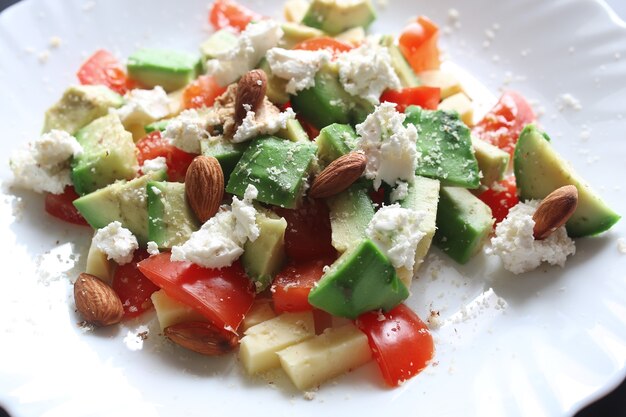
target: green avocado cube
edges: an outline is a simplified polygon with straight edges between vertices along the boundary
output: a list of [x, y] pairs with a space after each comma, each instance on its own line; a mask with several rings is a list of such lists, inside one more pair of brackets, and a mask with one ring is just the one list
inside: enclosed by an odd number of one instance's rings
[[326, 166], [336, 159], [350, 152], [355, 149], [358, 139], [354, 129], [351, 125], [334, 123], [321, 129], [319, 134], [315, 141], [318, 146], [318, 158], [321, 165]]
[[226, 52], [234, 48], [238, 42], [238, 36], [229, 30], [221, 29], [212, 34], [208, 39], [201, 44], [200, 50], [205, 60], [217, 58], [215, 57]]
[[248, 185], [254, 185], [258, 191], [258, 201], [286, 208], [294, 208], [302, 194], [307, 176], [314, 160], [317, 147], [313, 142], [295, 142], [271, 136], [264, 136], [252, 141], [231, 173], [226, 189], [227, 192], [242, 197]]
[[161, 249], [168, 249], [175, 245], [180, 245], [187, 241], [193, 232], [199, 230], [200, 224], [186, 200], [185, 183], [158, 181], [148, 181], [147, 186], [148, 230], [148, 241], [154, 241]]
[[144, 87], [149, 88], [160, 86], [168, 92], [180, 89], [185, 86], [197, 77], [202, 71], [202, 62], [199, 56], [185, 52], [162, 49], [151, 49], [145, 48], [137, 51], [128, 58], [127, 67], [128, 73], [130, 78], [138, 82]]
[[359, 243], [366, 238], [366, 230], [375, 213], [373, 203], [368, 193], [368, 186], [363, 182], [359, 181], [346, 190], [327, 199], [326, 202], [328, 206], [330, 214], [332, 245], [338, 252], [342, 253]]
[[305, 25], [320, 29], [325, 32], [331, 35], [337, 35], [351, 28], [360, 27], [366, 28], [375, 20], [376, 16], [373, 6], [370, 0], [313, 0], [310, 5], [302, 21]]
[[234, 143], [219, 136], [201, 141], [201, 154], [205, 156], [210, 156], [216, 158], [220, 164], [223, 172], [225, 182], [227, 183], [232, 172], [242, 156], [249, 143]]

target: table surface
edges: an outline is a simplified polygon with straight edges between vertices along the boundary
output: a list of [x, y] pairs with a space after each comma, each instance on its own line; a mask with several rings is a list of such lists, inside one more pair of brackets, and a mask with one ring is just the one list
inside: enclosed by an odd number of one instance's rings
[[[624, 381], [617, 389], [605, 397], [582, 410], [574, 417], [626, 417], [626, 381]], [[622, 19], [626, 20], [626, 0], [605, 0], [615, 11]], [[0, 0], [0, 11], [13, 4], [20, 0]], [[4, 411], [0, 406], [0, 417], [9, 417]]]

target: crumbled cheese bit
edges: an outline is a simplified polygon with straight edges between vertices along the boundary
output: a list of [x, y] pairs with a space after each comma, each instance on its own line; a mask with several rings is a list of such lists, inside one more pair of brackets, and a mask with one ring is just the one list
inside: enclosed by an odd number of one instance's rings
[[626, 254], [626, 239], [622, 238], [619, 238], [617, 244], [618, 251], [622, 254]]
[[571, 109], [577, 111], [582, 110], [582, 106], [579, 100], [570, 93], [565, 93], [560, 96], [560, 101], [559, 110], [561, 111], [565, 109]]
[[267, 53], [266, 58], [271, 69], [272, 75], [288, 80], [286, 87], [286, 92], [290, 94], [297, 94], [297, 92], [315, 86], [315, 76], [323, 64], [330, 61], [332, 54], [327, 50], [307, 51], [309, 50], [288, 50], [281, 48], [272, 48]]
[[500, 257], [506, 269], [516, 274], [530, 271], [536, 268], [543, 262], [547, 262], [552, 265], [564, 266], [567, 256], [575, 254], [575, 245], [573, 240], [568, 237], [564, 226], [560, 227], [547, 238], [543, 240], [535, 240], [533, 236], [533, 230], [535, 223], [532, 218], [539, 201], [530, 201], [526, 203], [519, 203], [510, 210], [507, 216], [496, 228], [496, 235], [491, 240], [492, 247], [487, 249], [487, 253], [492, 253]]
[[149, 241], [147, 244], [147, 250], [148, 254], [153, 255], [157, 255], [160, 253], [159, 248], [157, 243], [153, 241]]
[[232, 213], [236, 219], [235, 235], [241, 240], [255, 241], [258, 237], [260, 233], [259, 227], [256, 223], [256, 210], [252, 204], [253, 200], [257, 198], [258, 194], [257, 188], [253, 185], [249, 184], [246, 189], [243, 200], [239, 200], [235, 195], [232, 202]]
[[369, 115], [364, 122], [356, 126], [356, 131], [360, 138], [357, 143], [357, 148], [364, 152], [367, 157], [367, 163], [364, 175], [369, 179], [374, 179], [374, 189], [378, 189], [383, 181], [390, 185], [395, 186], [398, 180], [413, 182], [417, 161], [417, 153], [416, 149], [417, 133], [414, 125], [404, 126], [405, 115], [396, 111], [395, 104], [386, 102], [375, 108], [374, 112]]
[[42, 64], [46, 64], [48, 61], [50, 57], [50, 51], [48, 50], [44, 50], [40, 52], [37, 57], [41, 65]]
[[116, 111], [124, 125], [135, 124], [145, 125], [157, 120], [167, 117], [170, 113], [170, 100], [164, 88], [157, 86], [150, 90], [138, 89], [134, 89], [130, 91], [125, 95], [126, 103]]
[[49, 41], [49, 44], [51, 48], [55, 49], [59, 48], [62, 44], [62, 40], [60, 37], [56, 36], [52, 36]]
[[160, 156], [153, 159], [145, 160], [141, 167], [141, 171], [145, 174], [152, 172], [156, 172], [160, 171], [167, 170], [166, 157]]
[[94, 236], [92, 242], [97, 248], [106, 254], [108, 259], [112, 259], [119, 265], [127, 264], [132, 260], [134, 251], [138, 248], [138, 243], [136, 237], [127, 229], [123, 227], [119, 221], [113, 221], [103, 228], [99, 229]]
[[391, 203], [396, 202], [404, 200], [408, 195], [408, 182], [398, 181], [397, 185], [391, 192], [390, 197]]
[[271, 103], [267, 103], [260, 109], [256, 112], [252, 111], [247, 111], [246, 116], [238, 127], [233, 137], [232, 141], [236, 143], [241, 143], [264, 134], [271, 134], [275, 133], [279, 130], [285, 128], [288, 120], [295, 118], [295, 113], [290, 107], [283, 112], [269, 110], [274, 107]]
[[449, 8], [451, 9], [448, 9], [448, 17], [450, 21], [454, 22], [458, 21], [460, 17], [460, 13], [457, 9], [453, 8]]
[[206, 130], [206, 120], [203, 119], [196, 110], [191, 109], [184, 111], [178, 116], [170, 121], [163, 133], [163, 137], [168, 140], [176, 147], [186, 152], [200, 154], [200, 140], [208, 138], [208, 133]]

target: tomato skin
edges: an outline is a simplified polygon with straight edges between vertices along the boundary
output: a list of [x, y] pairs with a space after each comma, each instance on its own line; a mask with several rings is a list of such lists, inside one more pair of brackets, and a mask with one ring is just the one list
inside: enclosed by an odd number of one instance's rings
[[159, 289], [156, 285], [151, 282], [138, 268], [137, 263], [150, 256], [145, 250], [141, 249], [136, 251], [131, 262], [127, 264], [117, 266], [114, 276], [112, 284], [113, 289], [121, 299], [124, 310], [124, 318], [128, 319], [139, 315], [153, 307], [150, 296]]
[[170, 296], [192, 307], [212, 322], [215, 326], [233, 331], [238, 328], [244, 316], [251, 307], [255, 297], [252, 281], [247, 277], [243, 269], [238, 261], [227, 267], [216, 269], [204, 268], [190, 262], [180, 262], [170, 261], [170, 253], [162, 253], [143, 260], [138, 266], [141, 272]]
[[97, 51], [83, 63], [76, 74], [81, 84], [86, 85], [104, 85], [115, 91], [119, 94], [123, 95], [130, 89], [135, 87], [134, 83], [128, 78], [123, 66], [111, 53], [103, 49]]
[[512, 91], [505, 91], [497, 103], [472, 130], [472, 133], [481, 139], [486, 141], [513, 155], [516, 143], [522, 130], [526, 125], [534, 122], [536, 117], [530, 105], [523, 96], [516, 92]]
[[441, 93], [440, 88], [435, 87], [417, 86], [419, 87], [404, 88], [400, 90], [386, 90], [382, 95], [380, 101], [385, 103], [385, 101], [398, 104], [396, 108], [398, 112], [404, 112], [409, 105], [416, 105], [429, 110], [436, 110], [439, 104], [441, 97]]
[[330, 50], [333, 54], [334, 57], [343, 52], [349, 51], [354, 48], [354, 46], [345, 42], [340, 41], [331, 37], [325, 36], [321, 37], [315, 38], [305, 40], [295, 45], [292, 49], [315, 51], [319, 50], [324, 49]]
[[293, 262], [287, 265], [279, 272], [274, 280], [271, 290], [274, 308], [277, 313], [307, 311], [314, 310], [308, 301], [308, 296], [311, 290], [319, 280], [324, 273], [323, 268], [333, 263], [333, 258], [322, 259], [300, 262]]
[[516, 182], [514, 176], [511, 175], [503, 180], [498, 182], [493, 186], [480, 194], [478, 197], [481, 200], [491, 208], [493, 217], [496, 219], [496, 224], [502, 221], [507, 216], [510, 209], [520, 202], [519, 201], [517, 194]]
[[216, 98], [226, 91], [226, 87], [221, 87], [215, 80], [213, 76], [202, 75], [187, 86], [185, 88], [182, 94], [183, 109], [195, 109], [205, 107], [209, 107], [213, 105]]
[[412, 310], [402, 303], [387, 313], [374, 311], [363, 314], [356, 321], [357, 327], [367, 335], [370, 347], [387, 384], [393, 387], [398, 386], [418, 373], [426, 367], [434, 354], [434, 344], [428, 328]]
[[45, 198], [44, 207], [46, 212], [51, 215], [66, 222], [78, 225], [90, 226], [88, 223], [73, 204], [73, 201], [80, 197], [72, 186], [66, 186], [62, 194], [58, 194], [46, 193]]
[[232, 0], [215, 0], [209, 12], [209, 22], [215, 30], [217, 30], [230, 27], [239, 31], [243, 31], [248, 24], [252, 21], [262, 19], [262, 16], [243, 6]]
[[168, 169], [168, 175], [169, 181], [184, 181], [187, 169], [196, 155], [188, 153], [174, 146], [164, 139], [159, 131], [154, 131], [137, 142], [136, 146], [138, 150], [137, 160], [140, 166], [147, 160], [153, 159], [160, 156], [165, 157]]
[[411, 23], [404, 29], [399, 38], [399, 47], [402, 53], [416, 73], [428, 70], [435, 70], [440, 68], [440, 61], [438, 43], [438, 27], [431, 20], [424, 16], [419, 16], [415, 21]]

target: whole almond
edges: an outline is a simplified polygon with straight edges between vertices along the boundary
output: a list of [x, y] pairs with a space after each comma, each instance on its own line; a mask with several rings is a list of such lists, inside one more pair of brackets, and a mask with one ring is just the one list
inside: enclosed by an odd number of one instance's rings
[[222, 201], [224, 192], [224, 176], [220, 164], [216, 158], [208, 156], [197, 156], [190, 165], [187, 171], [185, 179], [185, 193], [189, 204], [193, 211], [201, 222], [205, 222], [216, 214]]
[[259, 69], [255, 69], [243, 75], [238, 82], [236, 99], [235, 102], [235, 122], [238, 126], [246, 116], [248, 109], [251, 111], [256, 111], [262, 103], [266, 94], [267, 84], [267, 77], [264, 71]]
[[209, 322], [196, 321], [179, 323], [165, 328], [164, 332], [165, 336], [180, 346], [201, 354], [213, 356], [230, 352], [238, 345], [239, 341], [237, 334], [218, 328]]
[[314, 198], [325, 198], [337, 194], [346, 189], [356, 181], [362, 174], [366, 167], [367, 159], [364, 154], [357, 152], [351, 152], [340, 157], [329, 164], [314, 180], [310, 190], [309, 195]]
[[93, 275], [85, 273], [81, 273], [76, 281], [74, 285], [74, 297], [77, 310], [81, 315], [85, 321], [96, 326], [106, 326], [118, 323], [121, 321], [123, 314], [123, 308], [121, 300], [111, 287]]
[[551, 193], [540, 202], [533, 216], [535, 223], [533, 233], [536, 240], [542, 240], [546, 238], [569, 220], [576, 209], [578, 201], [578, 191], [576, 187], [572, 185], [568, 185], [559, 188]]

